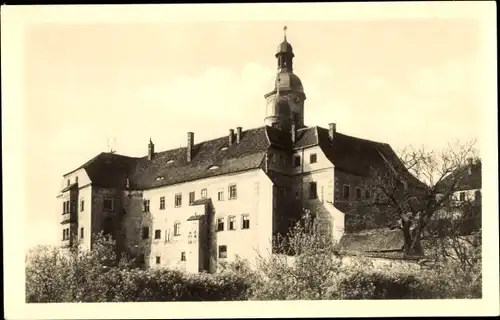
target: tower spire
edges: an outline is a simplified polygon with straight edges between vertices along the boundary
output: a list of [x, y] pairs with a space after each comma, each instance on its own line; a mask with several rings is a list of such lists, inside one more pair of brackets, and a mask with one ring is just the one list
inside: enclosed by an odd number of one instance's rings
[[283, 28], [284, 34], [284, 41], [287, 41], [287, 37], [285, 36], [287, 36], [286, 31], [287, 31], [287, 27], [286, 24]]

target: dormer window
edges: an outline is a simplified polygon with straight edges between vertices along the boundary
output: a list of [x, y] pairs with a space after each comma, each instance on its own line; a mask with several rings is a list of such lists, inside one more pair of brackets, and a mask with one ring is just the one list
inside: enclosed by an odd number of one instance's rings
[[174, 160], [172, 159], [169, 160], [165, 163], [169, 164], [174, 163]]
[[225, 151], [229, 148], [225, 146], [226, 147], [223, 147], [219, 150], [221, 151]]
[[162, 180], [165, 178], [163, 176], [159, 176], [155, 179], [158, 181], [158, 180]]
[[220, 168], [220, 167], [216, 165], [213, 165], [211, 166], [207, 169], [212, 170], [216, 169]]

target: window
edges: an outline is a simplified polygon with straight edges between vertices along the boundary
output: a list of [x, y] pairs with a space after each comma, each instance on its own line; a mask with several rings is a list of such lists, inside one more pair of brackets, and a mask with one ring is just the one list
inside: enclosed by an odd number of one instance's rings
[[343, 199], [348, 200], [350, 197], [350, 186], [348, 185], [344, 185], [343, 188]]
[[286, 163], [286, 159], [283, 155], [279, 155], [279, 162], [281, 165], [285, 165]]
[[224, 201], [224, 190], [219, 190], [218, 193], [218, 201]]
[[156, 256], [156, 264], [160, 264], [161, 262], [161, 257], [160, 256]]
[[80, 201], [80, 211], [84, 211], [84, 201], [82, 198]]
[[202, 189], [201, 192], [201, 197], [202, 199], [206, 199], [207, 197], [207, 189]]
[[299, 198], [299, 193], [297, 190], [295, 193], [295, 197], [298, 201], [300, 197]]
[[237, 189], [236, 185], [230, 185], [229, 188], [229, 199], [236, 199], [237, 195]]
[[224, 220], [223, 218], [219, 218], [218, 220], [217, 218], [217, 231], [224, 231]]
[[175, 207], [181, 207], [182, 203], [182, 194], [178, 193], [180, 194], [176, 194], [175, 197]]
[[188, 235], [188, 244], [191, 244], [193, 242], [192, 239], [192, 232], [189, 232]]
[[189, 195], [189, 204], [192, 204], [195, 200], [195, 192], [190, 192]]
[[181, 261], [186, 261], [186, 253], [185, 252], [181, 252]]
[[219, 258], [227, 258], [227, 247], [226, 245], [222, 245], [218, 247], [219, 251]]
[[357, 200], [361, 200], [362, 195], [361, 190], [360, 188], [356, 188], [356, 198]]
[[309, 185], [309, 199], [316, 199], [317, 197], [317, 186], [316, 182], [310, 182]]
[[370, 190], [366, 189], [365, 192], [365, 199], [369, 199], [370, 197]]
[[250, 220], [248, 215], [243, 215], [242, 218], [242, 229], [249, 229], [250, 225]]
[[317, 162], [317, 156], [314, 152], [314, 154], [310, 154], [310, 163], [312, 164]]
[[84, 227], [80, 228], [80, 238], [83, 239], [84, 237], [84, 228], [82, 228]]
[[150, 212], [150, 201], [149, 199], [145, 199], [143, 202], [143, 212]]
[[235, 230], [236, 228], [236, 217], [232, 216], [230, 216], [229, 219], [229, 228], [227, 229], [231, 230]]
[[171, 237], [171, 229], [166, 229], [165, 232], [165, 241], [168, 242], [170, 241]]
[[165, 210], [165, 197], [160, 197], [160, 208], [158, 209], [162, 210]]
[[295, 156], [294, 159], [294, 165], [295, 167], [299, 167], [301, 164], [301, 160], [300, 156]]
[[460, 201], [465, 201], [465, 192], [460, 192], [459, 197]]
[[113, 199], [109, 198], [105, 198], [103, 204], [103, 210], [108, 211], [113, 211], [114, 209], [114, 203]]
[[63, 236], [62, 240], [68, 240], [69, 236], [68, 238], [69, 229], [63, 229]]
[[144, 239], [148, 239], [149, 237], [149, 227], [143, 227], [142, 230], [142, 238]]
[[70, 186], [70, 180], [68, 178], [67, 182], [67, 186]]
[[180, 236], [180, 222], [176, 222], [174, 225], [174, 236]]
[[477, 190], [476, 190], [474, 195], [475, 199], [475, 201], [480, 201], [481, 199], [481, 191]]
[[157, 229], [156, 231], [155, 229], [155, 239], [161, 239], [161, 230]]

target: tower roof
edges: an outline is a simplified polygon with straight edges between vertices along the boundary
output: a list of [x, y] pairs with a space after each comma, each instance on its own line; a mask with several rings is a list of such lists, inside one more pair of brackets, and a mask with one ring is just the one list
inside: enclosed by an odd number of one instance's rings
[[283, 31], [284, 29], [284, 38], [283, 42], [278, 45], [276, 56], [277, 56], [280, 54], [291, 54], [293, 57], [293, 48], [289, 42], [287, 40], [286, 34], [287, 26], [284, 26]]

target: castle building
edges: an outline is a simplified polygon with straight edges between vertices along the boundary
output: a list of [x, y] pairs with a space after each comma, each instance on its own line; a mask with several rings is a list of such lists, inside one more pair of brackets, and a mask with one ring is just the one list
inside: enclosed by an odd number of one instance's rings
[[276, 234], [286, 232], [290, 226], [301, 218], [302, 208], [308, 209], [313, 213], [321, 231], [338, 241], [343, 237], [344, 229], [345, 211], [360, 201], [372, 197], [372, 190], [366, 187], [372, 165], [384, 165], [396, 156], [390, 145], [349, 136], [339, 132], [335, 123], [330, 123], [328, 128], [305, 125], [305, 107], [306, 95], [300, 79], [293, 71], [294, 51], [286, 36], [276, 51], [277, 73], [274, 87], [265, 95], [266, 115], [263, 126], [249, 129], [231, 128], [226, 136], [207, 141], [196, 141], [194, 132], [187, 132], [185, 147], [157, 152], [153, 142], [149, 140], [147, 156], [133, 157], [111, 153], [101, 153], [74, 170], [64, 175], [58, 200], [62, 206], [61, 229], [63, 247], [79, 241], [84, 247], [92, 248], [92, 235], [102, 231], [113, 235], [118, 245], [141, 258], [147, 266], [179, 268], [190, 272], [215, 271], [219, 261], [231, 261], [237, 256], [253, 261], [259, 253], [272, 252], [271, 238]]

